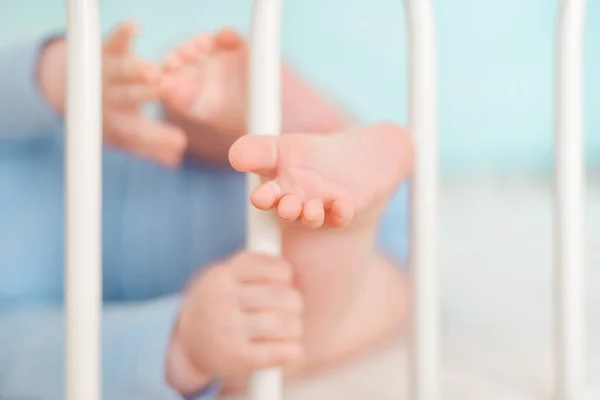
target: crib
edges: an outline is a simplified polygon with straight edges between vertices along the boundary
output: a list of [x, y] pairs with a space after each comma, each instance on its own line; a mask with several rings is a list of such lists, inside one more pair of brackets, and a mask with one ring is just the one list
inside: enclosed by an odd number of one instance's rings
[[[101, 163], [102, 141], [101, 127], [100, 46], [101, 41], [97, 0], [68, 0], [68, 99], [66, 169], [67, 228], [66, 279], [65, 295], [67, 314], [66, 399], [71, 400], [97, 400], [101, 398], [100, 353], [101, 279]], [[583, 185], [584, 181], [582, 93], [583, 26], [586, 0], [562, 0], [557, 30], [555, 218], [555, 395], [557, 400], [578, 400], [586, 398], [583, 295], [584, 245]], [[433, 0], [406, 0], [410, 61], [410, 80], [409, 128], [416, 142], [416, 166], [411, 182], [411, 238], [410, 261], [411, 307], [410, 318], [410, 390], [406, 397], [411, 400], [434, 400], [443, 398], [439, 383], [439, 322], [437, 253], [436, 55]], [[280, 41], [282, 0], [255, 0], [251, 34], [250, 71], [250, 108], [247, 132], [276, 135], [280, 132]], [[277, 255], [280, 251], [280, 237], [273, 216], [249, 207], [247, 249]], [[281, 369], [254, 372], [250, 382], [248, 397], [252, 400], [279, 400], [283, 397]], [[248, 191], [258, 184], [257, 176], [248, 174]]]

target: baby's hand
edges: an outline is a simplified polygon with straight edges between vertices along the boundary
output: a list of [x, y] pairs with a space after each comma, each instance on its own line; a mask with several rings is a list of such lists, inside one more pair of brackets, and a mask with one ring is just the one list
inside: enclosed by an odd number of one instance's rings
[[158, 99], [158, 86], [160, 71], [158, 67], [137, 57], [131, 49], [131, 43], [138, 30], [134, 24], [128, 23], [119, 26], [105, 41], [103, 47], [103, 73], [104, 135], [106, 143], [129, 151], [139, 156], [156, 161], [164, 165], [173, 167], [179, 164], [186, 148], [186, 138], [181, 129], [148, 118], [142, 114], [142, 106], [146, 103]]
[[[144, 104], [157, 99], [157, 87], [159, 79], [159, 70], [157, 66], [139, 59], [131, 49], [131, 42], [136, 33], [136, 27], [129, 22], [121, 25], [105, 39], [102, 50], [103, 132], [105, 142], [129, 151], [139, 156], [159, 162], [167, 166], [175, 166], [180, 162], [186, 146], [186, 138], [181, 129], [152, 120], [143, 115], [141, 109]], [[65, 40], [51, 40], [41, 50], [38, 71], [40, 89], [52, 107], [61, 114], [66, 113], [66, 87], [67, 81], [66, 60], [67, 56]]]
[[169, 383], [182, 393], [194, 393], [211, 379], [245, 376], [254, 370], [276, 366], [298, 361], [302, 354], [301, 340], [302, 334], [302, 299], [292, 283], [292, 267], [280, 259], [257, 254], [241, 253], [226, 262], [206, 270], [190, 286], [172, 337], [167, 364], [167, 372]]

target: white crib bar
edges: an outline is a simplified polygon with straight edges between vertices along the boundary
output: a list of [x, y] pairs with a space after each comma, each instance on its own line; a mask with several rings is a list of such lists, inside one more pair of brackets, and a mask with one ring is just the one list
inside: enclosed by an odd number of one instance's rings
[[97, 400], [101, 399], [100, 347], [101, 279], [101, 166], [102, 137], [101, 132], [101, 40], [97, 0], [67, 0], [68, 25], [67, 34], [68, 58], [67, 131], [66, 142], [66, 262], [65, 276], [66, 338], [66, 376], [65, 395], [67, 400]]
[[411, 242], [410, 259], [412, 306], [411, 318], [410, 367], [411, 376], [409, 381], [411, 400], [437, 400], [440, 394], [439, 379], [438, 287], [437, 254], [437, 185], [436, 90], [436, 63], [435, 26], [432, 0], [406, 0], [410, 57], [410, 79], [409, 128], [413, 135], [416, 145], [416, 165], [411, 187]]
[[584, 287], [583, 283], [584, 265], [584, 178], [583, 132], [583, 37], [586, 0], [563, 0], [558, 25], [556, 116], [556, 162], [555, 235], [556, 263], [555, 272], [556, 376], [556, 400], [580, 400], [584, 395], [585, 356], [584, 343]]
[[[249, 92], [248, 134], [277, 135], [281, 132], [281, 51], [280, 47], [282, 0], [255, 0], [251, 32], [250, 49]], [[248, 214], [247, 249], [252, 251], [275, 255], [281, 255], [281, 236], [279, 230], [278, 221], [273, 214], [260, 211], [249, 205]], [[249, 400], [280, 400], [282, 396], [282, 375], [280, 367], [255, 372], [250, 379]], [[253, 174], [248, 174], [248, 193], [259, 184], [259, 177]]]

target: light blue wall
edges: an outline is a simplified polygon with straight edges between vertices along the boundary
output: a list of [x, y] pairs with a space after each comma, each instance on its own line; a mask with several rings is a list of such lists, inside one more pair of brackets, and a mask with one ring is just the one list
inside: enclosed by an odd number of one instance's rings
[[[549, 169], [552, 163], [553, 45], [556, 0], [436, 0], [439, 39], [440, 143], [443, 170], [447, 173]], [[366, 121], [391, 120], [406, 122], [404, 13], [401, 0], [288, 0], [285, 9], [284, 50], [289, 60], [312, 81], [326, 90], [351, 111]], [[199, 31], [229, 25], [247, 31], [251, 13], [251, 1], [245, 0], [101, 0], [103, 25], [106, 29], [122, 19], [137, 19], [144, 30], [138, 48], [143, 55], [157, 59], [179, 40]], [[49, 28], [61, 29], [65, 22], [64, 1], [38, 0], [3, 0], [0, 9], [0, 40], [10, 40]], [[590, 164], [600, 165], [600, 3], [590, 1], [587, 27], [586, 74], [586, 106], [587, 150]]]

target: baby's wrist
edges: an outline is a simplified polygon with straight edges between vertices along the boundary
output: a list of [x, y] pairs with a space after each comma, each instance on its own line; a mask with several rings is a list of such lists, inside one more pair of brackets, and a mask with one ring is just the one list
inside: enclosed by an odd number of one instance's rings
[[209, 375], [199, 371], [190, 357], [188, 353], [183, 347], [180, 340], [176, 336], [175, 332], [169, 345], [166, 363], [166, 375], [167, 383], [174, 389], [185, 396], [197, 393], [210, 384], [211, 378]]
[[38, 74], [37, 78], [40, 89], [46, 100], [55, 111], [62, 114], [65, 110], [66, 92], [66, 43], [64, 39], [60, 38], [56, 38], [47, 41], [40, 50], [38, 66]]

